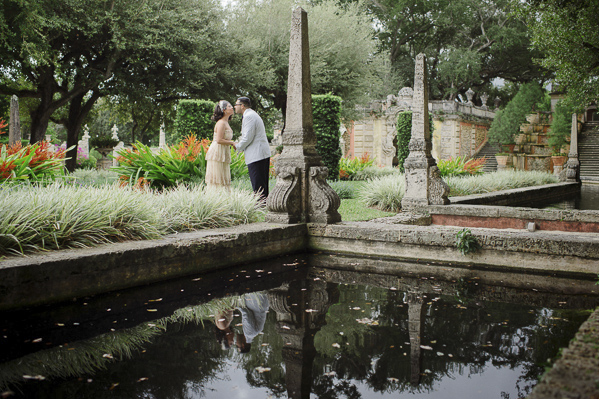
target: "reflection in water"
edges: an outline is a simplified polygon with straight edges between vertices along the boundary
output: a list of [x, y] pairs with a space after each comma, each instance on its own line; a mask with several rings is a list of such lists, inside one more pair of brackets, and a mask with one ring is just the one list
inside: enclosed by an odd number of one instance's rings
[[[592, 308], [598, 303], [596, 294], [575, 297], [486, 285], [476, 278], [441, 281], [431, 276], [407, 277], [382, 276], [316, 269], [308, 276], [293, 269], [274, 284], [266, 278], [258, 279], [252, 293], [236, 295], [235, 283], [230, 283], [230, 295], [198, 305], [183, 307], [162, 318], [145, 320], [135, 327], [115, 330], [86, 340], [72, 339], [67, 343], [6, 361], [0, 367], [0, 390], [11, 390], [18, 398], [239, 398], [243, 397], [340, 398], [395, 397], [403, 392], [417, 398], [478, 397], [514, 398], [525, 396], [536, 383], [545, 363], [566, 344], [589, 313], [574, 307]], [[170, 298], [153, 296], [157, 302], [145, 302], [155, 311]], [[114, 325], [141, 315], [123, 314]], [[2, 325], [6, 341], [10, 341], [10, 326]], [[81, 315], [82, 324], [97, 322]], [[48, 316], [49, 327], [61, 322]], [[490, 297], [500, 297], [504, 302], [490, 301]]]
[[570, 209], [585, 210], [599, 210], [599, 184], [582, 184], [581, 187], [580, 193], [577, 197], [543, 206], [543, 208], [550, 209], [561, 209], [566, 210]]

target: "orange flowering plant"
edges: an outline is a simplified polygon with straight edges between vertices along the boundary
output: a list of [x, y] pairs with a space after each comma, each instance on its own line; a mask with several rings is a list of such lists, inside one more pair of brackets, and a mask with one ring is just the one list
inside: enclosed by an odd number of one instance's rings
[[206, 161], [205, 156], [210, 142], [206, 139], [198, 140], [195, 135], [190, 135], [176, 145], [162, 149], [154, 153], [150, 147], [138, 142], [130, 149], [118, 150], [116, 158], [120, 165], [111, 169], [120, 174], [121, 184], [158, 188], [172, 187], [182, 183], [186, 183], [194, 181], [203, 181], [205, 174]]
[[352, 180], [353, 176], [358, 172], [374, 164], [374, 160], [370, 158], [369, 153], [364, 153], [361, 157], [355, 158], [341, 158], [339, 162], [339, 180]]
[[53, 146], [49, 142], [43, 141], [23, 147], [20, 142], [11, 146], [5, 145], [0, 145], [0, 182], [11, 181], [34, 181], [53, 180], [59, 177], [65, 177], [63, 161], [65, 160], [66, 149], [62, 149], [55, 151]]

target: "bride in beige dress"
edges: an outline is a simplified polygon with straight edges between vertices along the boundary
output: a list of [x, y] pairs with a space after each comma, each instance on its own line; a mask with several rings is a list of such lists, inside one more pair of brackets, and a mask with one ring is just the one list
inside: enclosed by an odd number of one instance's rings
[[230, 103], [222, 99], [215, 107], [212, 118], [216, 123], [214, 131], [214, 137], [206, 155], [207, 164], [205, 180], [208, 187], [214, 187], [230, 189], [231, 181], [230, 167], [231, 159], [231, 147], [235, 145], [232, 140], [233, 132], [229, 125], [229, 121], [234, 113], [234, 109]]

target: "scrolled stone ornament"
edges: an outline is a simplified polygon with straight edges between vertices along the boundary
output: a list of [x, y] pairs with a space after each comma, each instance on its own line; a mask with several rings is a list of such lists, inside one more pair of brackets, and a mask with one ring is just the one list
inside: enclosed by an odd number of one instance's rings
[[301, 211], [300, 196], [300, 192], [301, 188], [299, 183], [300, 179], [300, 168], [289, 166], [276, 167], [277, 177], [277, 183], [267, 200], [267, 208], [269, 211], [265, 219], [270, 222], [293, 223], [298, 222], [299, 215]]
[[325, 182], [328, 175], [328, 168], [324, 166], [316, 166], [309, 169], [310, 203], [310, 222], [319, 223], [335, 223], [341, 221], [341, 217], [337, 210], [340, 205], [340, 199], [336, 192]]

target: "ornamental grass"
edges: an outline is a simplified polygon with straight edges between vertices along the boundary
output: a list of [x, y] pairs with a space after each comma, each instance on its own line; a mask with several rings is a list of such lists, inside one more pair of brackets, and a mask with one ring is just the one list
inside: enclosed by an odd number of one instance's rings
[[[459, 196], [485, 193], [503, 190], [557, 183], [559, 179], [548, 172], [508, 170], [472, 176], [462, 176], [448, 177], [444, 179], [450, 188], [450, 196]], [[405, 180], [404, 175], [391, 175], [369, 180], [359, 189], [357, 196], [366, 207], [375, 207], [381, 210], [398, 212], [401, 208], [401, 201], [405, 193]]]
[[59, 182], [44, 186], [24, 185], [0, 186], [0, 200], [3, 206], [0, 210], [0, 254], [22, 254], [34, 251], [89, 247], [105, 243], [132, 240], [155, 239], [174, 232], [231, 226], [260, 220], [264, 211], [258, 204], [258, 197], [252, 193], [234, 189], [230, 192], [180, 186], [160, 193], [151, 189], [139, 190], [130, 187], [106, 186], [100, 188], [75, 186]]

